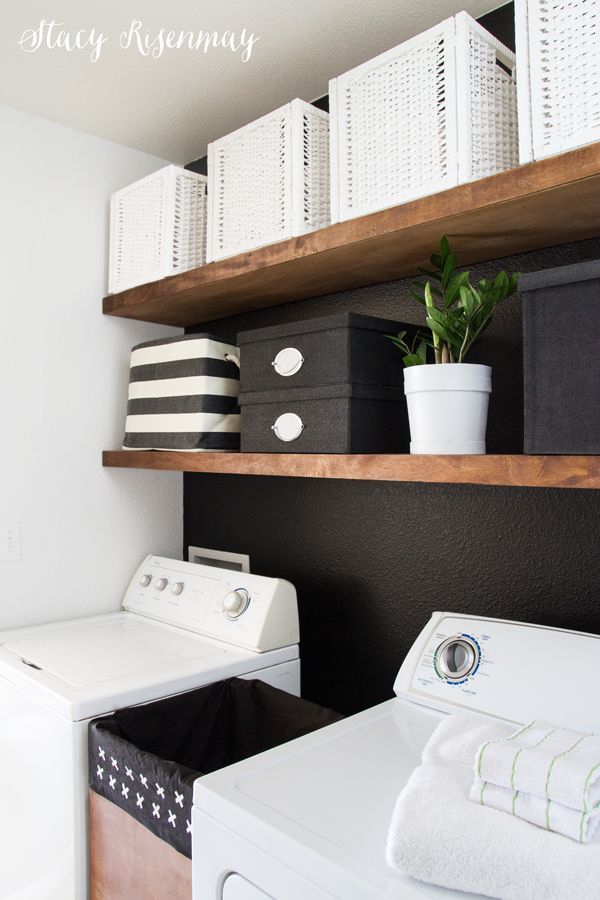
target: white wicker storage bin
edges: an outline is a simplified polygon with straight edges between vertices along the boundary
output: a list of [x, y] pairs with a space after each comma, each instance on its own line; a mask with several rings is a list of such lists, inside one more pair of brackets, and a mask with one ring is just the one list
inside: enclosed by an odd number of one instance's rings
[[109, 293], [115, 293], [137, 285], [179, 273], [204, 264], [206, 260], [207, 177], [171, 164], [113, 194], [111, 200], [109, 279]]
[[330, 220], [329, 151], [329, 114], [299, 99], [296, 100], [210, 144], [208, 150], [209, 194], [208, 231], [208, 260], [214, 261], [258, 247], [287, 239], [328, 225]]
[[522, 163], [556, 154], [600, 139], [600, 0], [515, 0], [516, 42], [518, 72], [519, 138], [520, 159]]
[[330, 82], [332, 221], [346, 220], [499, 172], [518, 164], [517, 110], [514, 55], [464, 11]]

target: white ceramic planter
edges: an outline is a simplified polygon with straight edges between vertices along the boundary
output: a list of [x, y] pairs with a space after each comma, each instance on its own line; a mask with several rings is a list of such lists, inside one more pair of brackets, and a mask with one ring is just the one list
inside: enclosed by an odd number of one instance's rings
[[410, 453], [415, 454], [486, 454], [485, 439], [489, 398], [491, 391], [491, 368], [485, 365], [451, 363], [407, 367], [404, 372], [404, 379], [411, 435]]

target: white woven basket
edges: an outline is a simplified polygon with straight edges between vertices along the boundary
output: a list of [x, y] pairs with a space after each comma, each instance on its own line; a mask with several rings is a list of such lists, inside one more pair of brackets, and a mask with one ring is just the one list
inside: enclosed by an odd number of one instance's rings
[[516, 44], [518, 69], [519, 141], [520, 159], [523, 163], [565, 151], [600, 139], [600, 0], [516, 0]]
[[204, 264], [206, 260], [207, 181], [205, 176], [171, 165], [164, 168], [113, 194], [111, 201], [110, 250], [109, 269], [109, 293], [115, 293], [137, 285], [179, 273]]
[[346, 220], [499, 172], [518, 164], [517, 111], [514, 55], [464, 11], [427, 31], [335, 79], [330, 82], [332, 221]]
[[212, 261], [309, 232], [329, 224], [329, 115], [302, 100], [296, 100], [210, 144], [208, 150], [209, 194], [208, 229], [208, 259]]

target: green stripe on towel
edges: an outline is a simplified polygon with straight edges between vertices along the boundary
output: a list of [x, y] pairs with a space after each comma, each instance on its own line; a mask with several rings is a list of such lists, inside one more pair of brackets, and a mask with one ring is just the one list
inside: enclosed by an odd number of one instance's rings
[[583, 843], [584, 822], [585, 820], [586, 814], [587, 816], [586, 811], [582, 812], [580, 823], [579, 838], [580, 843]]
[[[587, 734], [582, 736], [570, 747], [563, 751], [552, 759], [548, 770], [545, 788], [545, 793], [547, 800], [548, 798], [549, 784], [554, 765], [557, 760], [566, 755], [578, 746], [588, 736]], [[585, 793], [585, 786], [584, 788], [584, 795]]]
[[[600, 767], [600, 763], [594, 765], [588, 774], [585, 781], [583, 791], [583, 801], [584, 809], [586, 812], [588, 808], [587, 799], [587, 793], [590, 781], [593, 774]], [[600, 803], [600, 800], [595, 806], [597, 807]]]
[[485, 789], [487, 786], [488, 782], [484, 781], [482, 781], [482, 785], [480, 793], [480, 805], [484, 805], [483, 797]]
[[535, 720], [532, 720], [531, 722], [524, 726], [508, 738], [498, 738], [485, 742], [480, 749], [477, 765], [477, 774], [483, 780], [481, 772], [481, 765], [484, 751], [489, 745], [506, 740], [507, 741], [511, 741], [522, 735], [526, 731], [534, 724]]
[[534, 744], [528, 747], [523, 747], [518, 750], [514, 757], [512, 766], [511, 775], [511, 788], [515, 789], [514, 783], [516, 764], [519, 757], [524, 750], [529, 750], [534, 749], [538, 747], [554, 733], [555, 733], [556, 729], [551, 729], [538, 741]]

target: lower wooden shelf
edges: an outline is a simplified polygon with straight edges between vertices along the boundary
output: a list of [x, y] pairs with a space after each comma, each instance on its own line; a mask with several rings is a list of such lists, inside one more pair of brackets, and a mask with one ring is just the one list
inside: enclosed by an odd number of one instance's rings
[[280, 454], [109, 450], [103, 452], [103, 465], [107, 467], [138, 468], [202, 473], [370, 480], [405, 482], [472, 484], [558, 488], [600, 489], [600, 456], [528, 456], [522, 455], [440, 456], [381, 455]]

